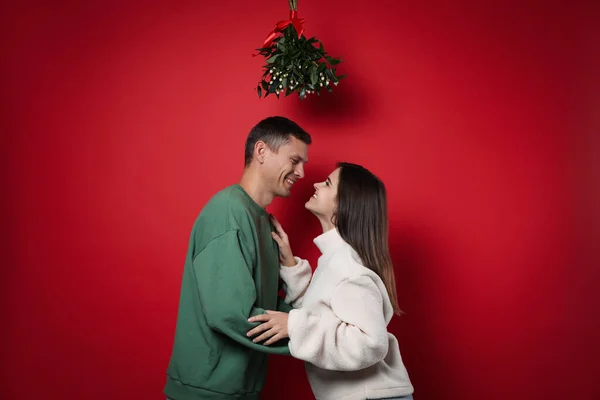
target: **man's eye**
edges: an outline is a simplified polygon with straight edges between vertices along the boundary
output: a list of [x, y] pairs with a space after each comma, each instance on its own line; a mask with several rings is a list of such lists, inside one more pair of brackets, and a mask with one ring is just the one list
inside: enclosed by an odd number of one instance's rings
[[299, 160], [295, 159], [293, 159], [291, 160], [294, 165], [295, 165], [299, 163]]

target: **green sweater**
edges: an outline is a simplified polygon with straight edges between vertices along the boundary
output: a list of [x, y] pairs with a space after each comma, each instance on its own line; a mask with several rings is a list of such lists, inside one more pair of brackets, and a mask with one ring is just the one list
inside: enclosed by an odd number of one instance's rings
[[246, 321], [251, 316], [261, 314], [270, 308], [288, 312], [292, 309], [278, 296], [279, 274], [278, 246], [271, 236], [273, 229], [267, 212], [251, 199], [241, 186], [233, 185], [214, 195], [201, 212], [193, 227], [183, 274], [177, 323], [173, 350], [167, 373], [167, 381], [164, 392], [168, 397], [176, 400], [209, 399], [258, 399], [266, 377], [268, 353], [289, 355], [287, 340], [268, 346], [253, 343], [245, 334], [256, 325]]

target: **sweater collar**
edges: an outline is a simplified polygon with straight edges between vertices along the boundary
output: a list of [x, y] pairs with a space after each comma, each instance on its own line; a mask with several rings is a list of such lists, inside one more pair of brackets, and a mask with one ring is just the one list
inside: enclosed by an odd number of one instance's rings
[[317, 247], [318, 247], [322, 254], [325, 254], [334, 251], [340, 247], [346, 244], [346, 243], [340, 235], [336, 227], [316, 237], [313, 241]]

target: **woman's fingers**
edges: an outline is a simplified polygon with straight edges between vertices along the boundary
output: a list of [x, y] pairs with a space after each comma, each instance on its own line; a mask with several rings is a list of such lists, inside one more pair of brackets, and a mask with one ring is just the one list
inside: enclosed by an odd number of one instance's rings
[[272, 232], [272, 236], [273, 238], [277, 243], [280, 248], [283, 244], [283, 242], [281, 238], [276, 232]]
[[287, 236], [281, 225], [277, 219], [272, 215], [271, 216], [271, 220], [273, 224], [279, 235], [283, 238]]
[[280, 333], [275, 334], [277, 335], [272, 336], [269, 340], [264, 343], [264, 345], [269, 345], [278, 341], [282, 339], [283, 337], [284, 336]]

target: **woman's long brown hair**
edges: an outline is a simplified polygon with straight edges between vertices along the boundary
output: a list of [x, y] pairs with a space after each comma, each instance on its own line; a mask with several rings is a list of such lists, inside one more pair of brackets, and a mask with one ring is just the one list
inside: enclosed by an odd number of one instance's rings
[[381, 279], [385, 286], [394, 311], [399, 316], [402, 312], [398, 305], [394, 272], [389, 250], [388, 233], [388, 221], [386, 189], [382, 181], [364, 167], [350, 163], [342, 162], [337, 165], [340, 169], [337, 193], [337, 205], [334, 222], [341, 236], [358, 254], [364, 266], [375, 272]]

